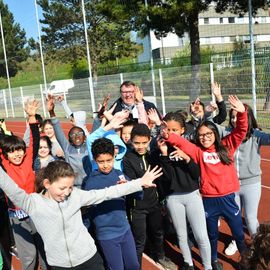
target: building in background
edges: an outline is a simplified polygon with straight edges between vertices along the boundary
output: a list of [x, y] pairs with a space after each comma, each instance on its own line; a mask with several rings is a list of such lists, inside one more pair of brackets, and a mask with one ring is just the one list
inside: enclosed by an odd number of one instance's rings
[[[235, 43], [249, 43], [249, 25], [248, 12], [242, 17], [229, 12], [219, 13], [215, 12], [214, 5], [211, 5], [208, 11], [199, 14], [199, 25], [200, 43], [201, 47], [210, 47], [217, 51], [232, 51]], [[189, 44], [189, 38], [187, 33], [183, 38], [179, 38], [176, 34], [170, 33], [167, 36], [157, 39], [153, 31], [151, 31], [151, 39], [153, 56], [153, 60], [160, 59], [161, 63], [170, 63], [172, 58], [176, 56], [177, 52], [184, 48], [185, 45]], [[259, 9], [255, 18], [253, 18], [254, 27], [253, 28], [255, 47], [269, 47], [270, 43], [270, 8]], [[150, 60], [149, 43], [149, 36], [143, 39], [137, 38], [137, 42], [142, 44], [144, 49], [143, 53], [139, 55], [138, 60], [140, 62], [147, 62]]]

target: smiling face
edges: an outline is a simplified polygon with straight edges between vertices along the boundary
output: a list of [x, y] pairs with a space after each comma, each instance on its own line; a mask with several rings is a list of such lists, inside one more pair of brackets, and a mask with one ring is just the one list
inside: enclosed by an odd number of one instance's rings
[[73, 127], [69, 134], [69, 136], [70, 142], [75, 146], [79, 147], [80, 146], [85, 142], [85, 135], [82, 129], [78, 127]]
[[40, 143], [38, 152], [38, 156], [41, 158], [47, 158], [45, 157], [49, 156], [50, 152], [50, 149], [48, 145], [46, 140], [40, 140]]
[[12, 152], [8, 152], [7, 154], [7, 158], [12, 164], [16, 165], [20, 165], [22, 163], [25, 156], [25, 151], [23, 149], [19, 149], [17, 150], [16, 150]]
[[180, 123], [174, 120], [168, 120], [170, 121], [166, 121], [166, 125], [168, 134], [171, 135], [169, 134], [173, 133], [180, 136], [184, 133], [185, 129], [185, 128], [180, 125]]
[[114, 163], [114, 158], [111, 154], [107, 153], [105, 153], [98, 155], [98, 156], [95, 160], [98, 166], [99, 171], [105, 174], [109, 174], [111, 171], [113, 167]]
[[51, 140], [55, 135], [55, 134], [53, 126], [51, 124], [47, 123], [47, 125], [46, 123], [43, 129], [44, 134], [50, 138]]
[[69, 176], [65, 177], [60, 177], [55, 181], [51, 183], [50, 182], [48, 179], [44, 179], [43, 182], [43, 184], [46, 190], [45, 196], [58, 202], [62, 202], [69, 197], [73, 189], [74, 181], [74, 177], [72, 176]]
[[236, 126], [237, 116], [237, 112], [233, 110], [232, 111], [230, 117], [230, 123], [234, 129]]
[[123, 102], [127, 105], [133, 105], [135, 102], [135, 90], [133, 85], [127, 86], [123, 85], [121, 88], [120, 93], [121, 91], [121, 98]]
[[210, 147], [214, 144], [215, 140], [215, 135], [213, 131], [209, 128], [205, 126], [201, 126], [198, 131], [198, 136], [200, 144], [205, 148], [209, 148]]

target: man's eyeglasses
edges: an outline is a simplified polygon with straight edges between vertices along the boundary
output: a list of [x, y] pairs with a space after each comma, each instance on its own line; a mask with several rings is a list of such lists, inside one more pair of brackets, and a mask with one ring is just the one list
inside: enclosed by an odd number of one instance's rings
[[134, 91], [121, 91], [121, 94], [125, 95], [130, 94], [134, 94]]
[[200, 134], [198, 135], [199, 139], [203, 139], [204, 137], [209, 138], [211, 138], [213, 134], [213, 132], [207, 132], [203, 134]]
[[75, 132], [77, 133], [70, 134], [70, 137], [73, 139], [77, 137], [85, 135], [83, 134], [85, 133], [81, 131], [79, 132]]

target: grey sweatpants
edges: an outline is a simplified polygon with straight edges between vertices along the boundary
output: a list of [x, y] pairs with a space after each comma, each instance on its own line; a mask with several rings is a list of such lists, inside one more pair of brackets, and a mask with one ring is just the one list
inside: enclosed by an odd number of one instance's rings
[[261, 182], [258, 182], [258, 183], [243, 185], [240, 186], [240, 190], [239, 192], [235, 194], [235, 200], [238, 205], [240, 209], [244, 208], [244, 213], [245, 219], [250, 236], [253, 236], [257, 231], [259, 224], [257, 216], [258, 216], [258, 209], [261, 196]]
[[40, 236], [37, 232], [33, 222], [29, 217], [23, 220], [20, 220], [16, 217], [10, 217], [10, 221], [14, 236], [19, 258], [21, 262], [23, 270], [33, 270], [38, 269], [38, 264], [40, 264], [42, 270], [48, 269], [48, 264], [47, 266], [46, 259], [44, 249], [43, 242]]
[[212, 269], [211, 262], [211, 249], [207, 231], [205, 214], [202, 199], [199, 190], [188, 193], [174, 193], [166, 197], [167, 203], [167, 207], [170, 213], [177, 235], [180, 248], [184, 257], [184, 261], [190, 265], [194, 265], [193, 264], [191, 253], [188, 243], [187, 222], [186, 218], [188, 219], [196, 241], [198, 244], [201, 256], [203, 263], [205, 269]]

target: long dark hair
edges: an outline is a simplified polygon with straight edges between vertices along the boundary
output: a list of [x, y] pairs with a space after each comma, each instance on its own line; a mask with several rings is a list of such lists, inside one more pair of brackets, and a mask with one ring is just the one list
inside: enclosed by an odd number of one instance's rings
[[[256, 118], [255, 119], [254, 113], [252, 109], [249, 105], [244, 103], [245, 108], [246, 107], [248, 118], [248, 128], [245, 139], [242, 141], [244, 142], [248, 140], [252, 135], [254, 131], [254, 129], [258, 129], [259, 127]], [[229, 124], [233, 129], [233, 126], [231, 122], [232, 114], [233, 110], [232, 108], [229, 112]]]
[[227, 148], [222, 144], [220, 136], [217, 128], [215, 124], [215, 123], [206, 120], [200, 123], [196, 130], [195, 140], [197, 145], [201, 145], [199, 138], [199, 131], [202, 126], [204, 126], [210, 129], [214, 133], [215, 139], [214, 143], [216, 151], [217, 154], [220, 160], [223, 164], [229, 165], [232, 163], [232, 159], [229, 157], [229, 153]]
[[75, 173], [70, 164], [64, 161], [57, 160], [51, 162], [45, 167], [41, 169], [38, 173], [36, 177], [35, 185], [37, 193], [41, 192], [45, 189], [43, 183], [44, 179], [48, 179], [51, 183], [55, 182], [61, 177], [75, 177]]
[[269, 249], [270, 243], [270, 223], [269, 221], [267, 222], [262, 224], [258, 227], [257, 232], [254, 237], [251, 245], [250, 248], [245, 251], [244, 254], [241, 254], [241, 260], [240, 265], [242, 265], [245, 269], [250, 270], [266, 270], [270, 269], [270, 247]]
[[40, 141], [45, 141], [47, 144], [49, 150], [49, 154], [52, 155], [52, 151], [51, 153], [52, 147], [52, 143], [49, 137], [45, 135], [44, 136], [40, 136]]

